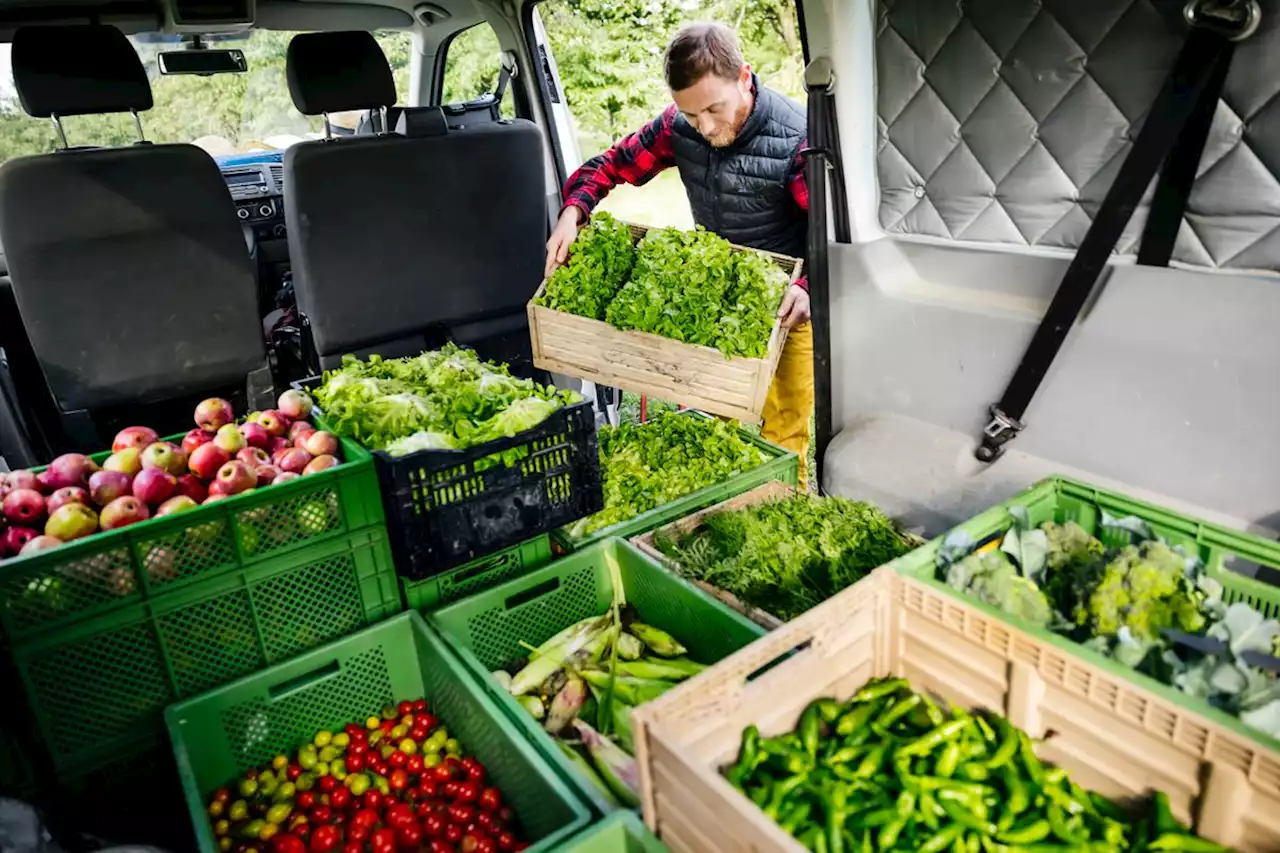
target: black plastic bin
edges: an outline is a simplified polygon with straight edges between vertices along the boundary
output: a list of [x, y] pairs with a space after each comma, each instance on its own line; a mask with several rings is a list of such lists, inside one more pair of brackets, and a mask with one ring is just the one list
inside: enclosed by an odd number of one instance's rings
[[[541, 424], [518, 435], [465, 450], [426, 450], [398, 457], [373, 450], [393, 554], [399, 575], [415, 580], [425, 579], [553, 530], [603, 509], [602, 484], [593, 405], [588, 400], [557, 410]], [[320, 383], [320, 376], [292, 383], [308, 391]]]

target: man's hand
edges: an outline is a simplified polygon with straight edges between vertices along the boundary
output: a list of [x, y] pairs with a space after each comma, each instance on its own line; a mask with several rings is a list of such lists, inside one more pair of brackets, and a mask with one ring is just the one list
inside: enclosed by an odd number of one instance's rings
[[577, 206], [569, 206], [561, 214], [547, 244], [547, 256], [545, 266], [544, 277], [549, 278], [557, 267], [567, 260], [570, 245], [574, 242], [579, 231], [581, 211]]
[[777, 314], [784, 328], [790, 330], [810, 319], [810, 298], [808, 293], [804, 288], [797, 285], [792, 285], [788, 288]]

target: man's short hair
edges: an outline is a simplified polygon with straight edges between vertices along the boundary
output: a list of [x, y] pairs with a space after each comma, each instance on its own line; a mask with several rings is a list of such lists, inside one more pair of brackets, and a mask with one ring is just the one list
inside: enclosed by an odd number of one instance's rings
[[733, 30], [721, 23], [705, 22], [687, 25], [677, 32], [668, 47], [664, 59], [664, 71], [666, 80], [671, 91], [681, 91], [692, 86], [710, 73], [727, 80], [735, 80], [745, 62]]

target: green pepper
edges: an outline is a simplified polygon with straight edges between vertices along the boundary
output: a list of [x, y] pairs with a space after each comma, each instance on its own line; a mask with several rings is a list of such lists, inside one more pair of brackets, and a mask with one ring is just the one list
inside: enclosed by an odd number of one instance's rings
[[894, 808], [895, 815], [893, 819], [882, 826], [876, 842], [880, 850], [892, 848], [910, 820], [915, 806], [916, 798], [912, 792], [904, 791], [899, 795]]
[[884, 734], [903, 716], [911, 711], [921, 700], [921, 695], [913, 693], [899, 700], [876, 718], [872, 725], [874, 731]]
[[758, 728], [753, 724], [744, 729], [738, 760], [736, 766], [740, 766], [753, 771], [760, 759], [760, 737]]
[[939, 814], [945, 814], [930, 791], [922, 790], [919, 794], [918, 816], [925, 825], [936, 832], [941, 827], [937, 819]]
[[1023, 732], [1019, 732], [1019, 754], [1030, 779], [1036, 786], [1043, 785], [1045, 778], [1044, 767], [1035, 753], [1030, 737]]
[[962, 835], [964, 827], [956, 822], [936, 832], [917, 848], [917, 853], [940, 853], [953, 845], [956, 839]]
[[845, 746], [837, 749], [823, 759], [824, 763], [830, 765], [839, 765], [848, 764], [864, 752], [862, 748], [854, 746]]
[[882, 826], [896, 819], [898, 815], [896, 808], [877, 808], [862, 812], [850, 818], [850, 822], [857, 828], [868, 830]]
[[1060, 840], [1069, 844], [1076, 845], [1083, 844], [1089, 841], [1088, 835], [1077, 832], [1068, 822], [1067, 815], [1064, 809], [1057, 802], [1051, 802], [1046, 811], [1052, 833]]
[[926, 755], [939, 745], [954, 738], [969, 725], [970, 720], [952, 720], [942, 724], [923, 736], [907, 744], [898, 751], [900, 755]]
[[826, 809], [826, 846], [829, 853], [844, 853], [844, 824], [846, 817], [846, 812], [843, 804], [837, 805], [831, 802]]
[[863, 688], [851, 698], [850, 703], [853, 704], [872, 701], [883, 697], [909, 686], [906, 679], [898, 678], [884, 680], [867, 686]]
[[978, 782], [985, 781], [990, 778], [991, 772], [984, 763], [974, 762], [969, 762], [962, 766], [959, 771], [960, 777], [969, 781]]
[[1094, 811], [1106, 818], [1117, 821], [1126, 822], [1130, 820], [1130, 816], [1119, 806], [1108, 798], [1096, 792], [1091, 792], [1088, 797], [1092, 803]]
[[763, 809], [770, 818], [776, 820], [785, 800], [795, 791], [809, 781], [806, 775], [797, 775], [779, 781], [774, 784], [767, 804]]
[[889, 744], [880, 744], [872, 749], [859, 765], [855, 771], [855, 775], [859, 778], [866, 778], [872, 776], [880, 767], [889, 749]]
[[773, 787], [766, 785], [751, 790], [748, 794], [748, 798], [759, 807], [763, 810], [770, 799]]
[[860, 704], [851, 708], [838, 718], [835, 725], [835, 734], [840, 737], [846, 737], [864, 729], [869, 721], [882, 708], [882, 703], [878, 700], [873, 700], [864, 704]]
[[1007, 764], [1001, 768], [1001, 774], [1005, 783], [1007, 794], [1005, 800], [1006, 807], [1015, 815], [1020, 814], [1030, 806], [1031, 799], [1028, 789], [1019, 773], [1011, 765]]
[[996, 827], [962, 806], [954, 800], [949, 798], [939, 798], [940, 805], [951, 819], [965, 828], [974, 830], [983, 835], [993, 835], [997, 832]]
[[1184, 828], [1178, 820], [1173, 816], [1169, 799], [1166, 793], [1158, 791], [1154, 794], [1153, 803], [1155, 830], [1157, 836], [1175, 832], [1184, 832]]
[[1066, 813], [1074, 816], [1085, 812], [1086, 808], [1080, 801], [1054, 786], [1046, 784], [1042, 792], [1048, 800], [1059, 807]]
[[936, 727], [946, 721], [946, 716], [940, 707], [926, 695], [923, 699], [924, 709], [930, 721], [931, 725]]
[[808, 820], [812, 808], [808, 800], [790, 805], [786, 811], [777, 821], [778, 825], [788, 833], [794, 836], [801, 825]]
[[819, 704], [822, 700], [815, 700], [806, 707], [800, 716], [796, 731], [799, 737], [803, 751], [808, 754], [811, 758], [816, 756], [821, 734], [820, 728], [821, 722]]
[[945, 746], [933, 770], [936, 776], [945, 778], [953, 776], [959, 764], [961, 753], [960, 743], [952, 742]]
[[1002, 718], [995, 718], [996, 725], [1004, 734], [999, 746], [986, 763], [988, 769], [994, 769], [1002, 766], [1009, 762], [1018, 751], [1020, 743], [1019, 731]]
[[1000, 833], [998, 837], [1001, 842], [1014, 845], [1032, 844], [1047, 838], [1051, 831], [1049, 821], [1042, 818], [1032, 818], [1014, 827], [1006, 832]]
[[1180, 853], [1229, 853], [1229, 849], [1208, 839], [1179, 832], [1163, 832], [1151, 842], [1148, 849], [1160, 851], [1180, 851]]

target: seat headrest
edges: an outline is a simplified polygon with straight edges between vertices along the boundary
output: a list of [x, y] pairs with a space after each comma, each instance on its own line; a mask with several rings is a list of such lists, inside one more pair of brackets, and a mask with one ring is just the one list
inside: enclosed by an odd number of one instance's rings
[[14, 33], [11, 49], [11, 62], [15, 86], [22, 107], [27, 114], [36, 118], [149, 110], [153, 104], [151, 88], [146, 73], [135, 49], [122, 32], [114, 27], [102, 25], [25, 26]]
[[439, 106], [424, 106], [424, 107], [404, 108], [396, 125], [395, 129], [397, 133], [407, 137], [424, 137], [444, 135], [449, 131], [444, 112]]
[[396, 102], [395, 84], [390, 67], [383, 52], [371, 33], [360, 31], [307, 33], [294, 36], [288, 47], [286, 63], [287, 80], [293, 101], [299, 112], [308, 115], [391, 106]]

